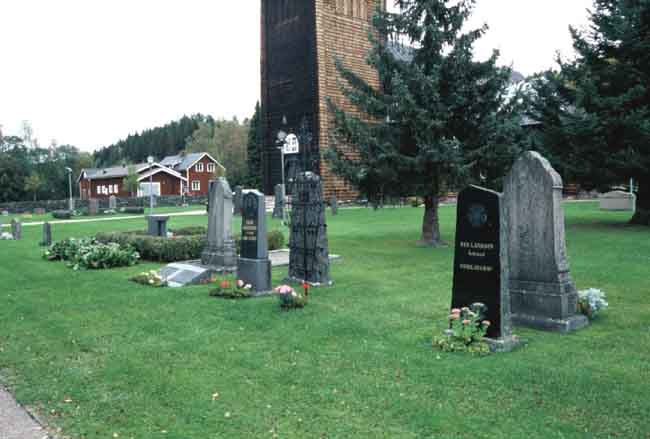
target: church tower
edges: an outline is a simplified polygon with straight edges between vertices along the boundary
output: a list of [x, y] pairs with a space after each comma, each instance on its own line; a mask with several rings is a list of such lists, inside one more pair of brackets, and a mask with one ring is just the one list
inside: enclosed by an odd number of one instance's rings
[[[335, 56], [374, 86], [379, 86], [377, 73], [365, 62], [371, 45], [368, 39], [372, 16], [377, 7], [385, 8], [386, 0], [261, 0], [261, 20], [262, 138], [264, 143], [262, 158], [264, 192], [271, 194], [275, 185], [282, 182], [282, 166], [278, 138], [278, 132], [297, 134], [301, 141], [299, 154], [285, 155], [285, 176], [288, 182], [297, 172], [308, 170], [321, 175], [326, 198], [335, 194], [340, 199], [352, 199], [357, 197], [356, 191], [331, 172], [327, 162], [322, 159], [322, 153], [327, 149], [334, 126], [327, 107], [327, 98], [348, 111], [354, 111], [341, 92], [338, 84], [339, 76], [334, 64]], [[354, 154], [350, 151], [350, 158], [354, 160]]]

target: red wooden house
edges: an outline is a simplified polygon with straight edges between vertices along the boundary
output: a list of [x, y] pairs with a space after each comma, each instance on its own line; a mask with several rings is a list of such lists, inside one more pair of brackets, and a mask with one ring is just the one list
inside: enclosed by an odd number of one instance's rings
[[[180, 195], [196, 196], [208, 194], [208, 182], [216, 177], [225, 175], [225, 168], [208, 153], [191, 153], [166, 157], [162, 161], [151, 164], [144, 163], [99, 169], [83, 169], [78, 179], [80, 199], [99, 198], [105, 198], [114, 195], [118, 197], [141, 196], [148, 196], [151, 189], [155, 195], [161, 196]], [[129, 194], [125, 187], [124, 180], [132, 172], [137, 173], [139, 186], [136, 194]]]

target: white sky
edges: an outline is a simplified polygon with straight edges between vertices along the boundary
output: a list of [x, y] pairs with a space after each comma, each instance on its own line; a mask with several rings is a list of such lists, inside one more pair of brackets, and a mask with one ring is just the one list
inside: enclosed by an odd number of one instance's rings
[[[259, 0], [0, 0], [0, 124], [5, 134], [18, 134], [22, 119], [31, 121], [35, 135], [44, 147], [54, 138], [61, 144], [68, 143], [89, 151], [112, 143], [132, 133], [164, 124], [185, 114], [203, 113], [218, 117], [250, 117], [260, 93], [259, 76], [260, 65]], [[489, 23], [490, 31], [477, 46], [478, 57], [488, 56], [493, 48], [501, 49], [501, 61], [526, 75], [552, 66], [555, 52], [572, 53], [568, 24], [583, 26], [587, 21], [587, 10], [592, 0], [478, 0], [473, 23]]]

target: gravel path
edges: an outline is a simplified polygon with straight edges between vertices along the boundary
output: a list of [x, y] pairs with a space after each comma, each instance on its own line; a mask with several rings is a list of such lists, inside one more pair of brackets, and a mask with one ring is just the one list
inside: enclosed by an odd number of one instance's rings
[[46, 431], [29, 415], [25, 409], [18, 405], [12, 395], [7, 392], [4, 388], [0, 387], [0, 439], [46, 439], [50, 437]]

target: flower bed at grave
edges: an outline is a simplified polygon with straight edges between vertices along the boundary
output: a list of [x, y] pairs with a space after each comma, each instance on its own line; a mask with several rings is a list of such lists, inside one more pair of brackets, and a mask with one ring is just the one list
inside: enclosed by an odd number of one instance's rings
[[275, 294], [278, 295], [280, 307], [285, 310], [304, 308], [308, 304], [309, 286], [308, 284], [303, 284], [304, 293], [297, 292], [295, 289], [288, 285], [282, 285], [274, 289]]
[[104, 244], [92, 238], [77, 239], [71, 238], [53, 244], [43, 255], [44, 258], [51, 261], [60, 260], [64, 261], [75, 270], [84, 269], [107, 269], [117, 267], [131, 266], [137, 264], [140, 258], [139, 253], [130, 246], [113, 243]]
[[246, 284], [241, 280], [236, 281], [228, 279], [223, 279], [221, 280], [217, 279], [213, 281], [218, 285], [210, 291], [209, 295], [213, 297], [219, 297], [229, 299], [243, 299], [252, 297], [252, 285]]
[[444, 352], [468, 352], [474, 354], [485, 355], [490, 353], [489, 346], [484, 340], [488, 328], [492, 323], [483, 319], [483, 310], [485, 305], [477, 303], [470, 307], [456, 308], [452, 310], [449, 316], [449, 327], [445, 331], [443, 336], [434, 336], [433, 341], [433, 345]]

